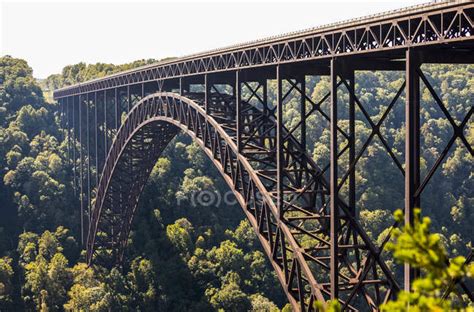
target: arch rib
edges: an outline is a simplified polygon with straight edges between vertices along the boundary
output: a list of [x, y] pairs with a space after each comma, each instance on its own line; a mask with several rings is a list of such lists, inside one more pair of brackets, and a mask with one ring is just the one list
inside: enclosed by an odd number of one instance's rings
[[[327, 199], [328, 188], [318, 167], [290, 135], [285, 147], [285, 166], [284, 213], [280, 215], [276, 205], [275, 194], [276, 185], [274, 177], [275, 159], [274, 145], [275, 123], [271, 116], [244, 102], [243, 116], [245, 143], [240, 153], [236, 143], [235, 116], [235, 103], [228, 99], [210, 99], [207, 104], [209, 115], [203, 108], [202, 97], [196, 94], [185, 97], [171, 92], [161, 92], [144, 97], [130, 112], [118, 132], [110, 150], [102, 173], [92, 214], [87, 244], [87, 260], [90, 265], [94, 258], [107, 257], [106, 249], [113, 250], [114, 261], [121, 261], [139, 197], [154, 164], [165, 147], [180, 130], [186, 132], [198, 143], [220, 172], [235, 195], [256, 233], [267, 255], [290, 302], [295, 309], [312, 311], [315, 301], [324, 302], [330, 297], [328, 278], [330, 237], [328, 218], [329, 210]], [[339, 300], [348, 310], [376, 310], [379, 304], [389, 299], [398, 290], [398, 286], [380, 257], [380, 253], [348, 211], [346, 206], [340, 205], [341, 214], [340, 235], [337, 239], [341, 253], [337, 255], [340, 265], [339, 277], [341, 293]]]

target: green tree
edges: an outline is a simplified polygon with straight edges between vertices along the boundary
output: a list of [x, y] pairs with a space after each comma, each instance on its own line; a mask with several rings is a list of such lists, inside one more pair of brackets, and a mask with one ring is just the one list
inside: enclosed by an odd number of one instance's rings
[[210, 289], [206, 292], [210, 298], [210, 302], [213, 306], [215, 308], [219, 310], [234, 312], [243, 311], [247, 311], [251, 310], [252, 306], [251, 302], [248, 296], [241, 290], [239, 285], [240, 281], [240, 278], [237, 273], [233, 272], [229, 272], [226, 276], [225, 281], [220, 289]]
[[77, 263], [71, 270], [73, 278], [73, 284], [68, 293], [68, 300], [64, 305], [64, 309], [67, 311], [89, 311], [94, 312], [105, 311], [109, 311], [108, 301], [109, 297], [105, 290], [105, 284], [97, 279], [94, 270], [86, 265], [85, 263]]
[[133, 260], [131, 264], [131, 270], [128, 275], [128, 278], [131, 282], [131, 286], [135, 299], [135, 306], [142, 311], [155, 311], [159, 307], [160, 297], [159, 290], [155, 287], [156, 283], [156, 278], [153, 266], [150, 260], [139, 257]]
[[0, 258], [0, 310], [8, 310], [11, 306], [12, 302], [13, 286], [13, 278], [14, 272], [12, 266], [12, 259], [8, 257]]
[[166, 235], [170, 241], [174, 246], [181, 254], [185, 259], [189, 258], [191, 253], [193, 250], [192, 236], [193, 228], [190, 222], [186, 218], [182, 218], [177, 220], [174, 224], [168, 225], [166, 229]]
[[[386, 244], [386, 249], [393, 252], [394, 257], [397, 261], [410, 264], [413, 267], [422, 270], [422, 277], [415, 279], [412, 284], [412, 292], [401, 291], [396, 300], [387, 303], [382, 306], [382, 311], [442, 311], [463, 310], [453, 297], [444, 300], [443, 295], [445, 291], [455, 292], [455, 288], [451, 288], [451, 282], [474, 277], [474, 264], [465, 265], [465, 258], [461, 256], [449, 259], [446, 249], [443, 245], [439, 234], [430, 232], [431, 221], [429, 217], [425, 217], [421, 218], [421, 209], [415, 209], [413, 226], [409, 225], [405, 225], [402, 229], [394, 229], [392, 241]], [[402, 210], [397, 210], [394, 215], [397, 222], [403, 222], [404, 217]], [[472, 307], [467, 310], [472, 310]]]

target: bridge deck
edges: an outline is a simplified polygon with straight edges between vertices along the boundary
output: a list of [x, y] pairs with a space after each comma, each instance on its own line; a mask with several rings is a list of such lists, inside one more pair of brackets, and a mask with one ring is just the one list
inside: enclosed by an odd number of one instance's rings
[[55, 99], [73, 95], [159, 80], [165, 80], [187, 76], [288, 63], [302, 62], [319, 59], [324, 60], [335, 56], [360, 55], [390, 58], [401, 58], [404, 54], [398, 53], [402, 48], [440, 45], [444, 48], [457, 48], [462, 49], [473, 46], [474, 4], [473, 0], [459, 0], [457, 1], [446, 1], [415, 6], [332, 24], [255, 41], [157, 63], [60, 89], [54, 92]]

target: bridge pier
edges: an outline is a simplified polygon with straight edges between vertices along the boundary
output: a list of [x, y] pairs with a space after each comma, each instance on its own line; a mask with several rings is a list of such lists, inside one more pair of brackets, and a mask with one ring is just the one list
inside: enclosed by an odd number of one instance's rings
[[74, 195], [76, 198], [77, 192], [77, 140], [77, 127], [78, 121], [77, 123], [78, 117], [76, 99], [79, 96], [73, 96], [72, 100], [73, 112], [73, 125], [72, 123], [73, 129], [73, 141], [72, 139], [73, 147], [73, 181]]
[[97, 188], [99, 184], [100, 171], [99, 162], [98, 138], [99, 136], [98, 132], [99, 128], [98, 117], [98, 100], [97, 93], [96, 91], [92, 94], [94, 94], [93, 100], [94, 106], [94, 124], [93, 122], [94, 128], [94, 142], [95, 150], [94, 148], [95, 168], [95, 183], [94, 188]]
[[338, 174], [338, 140], [337, 136], [338, 128], [338, 100], [337, 96], [338, 84], [338, 77], [340, 73], [340, 65], [337, 59], [333, 58], [330, 62], [330, 77], [331, 95], [330, 118], [330, 194], [330, 296], [333, 300], [339, 298], [339, 289], [338, 285], [339, 281], [338, 241], [339, 215], [339, 201]]
[[91, 219], [91, 191], [92, 193], [91, 186], [91, 143], [90, 145], [91, 137], [90, 129], [91, 121], [91, 113], [90, 115], [91, 108], [91, 104], [90, 93], [87, 93], [86, 116], [86, 134], [87, 140], [86, 144], [87, 152], [87, 223], [85, 229], [85, 239], [87, 239], [87, 229], [89, 228]]
[[79, 182], [80, 180], [79, 189], [80, 208], [81, 228], [81, 245], [84, 246], [85, 240], [84, 231], [85, 227], [84, 218], [85, 220], [84, 207], [84, 198], [83, 163], [83, 126], [82, 128], [83, 120], [83, 101], [82, 94], [79, 95], [78, 109], [79, 117], [78, 115], [79, 121]]
[[[420, 63], [419, 56], [417, 52], [410, 48], [406, 50], [406, 63], [405, 77], [406, 85], [406, 102], [405, 109], [406, 119], [405, 156], [405, 225], [413, 225], [414, 217], [413, 213], [415, 208], [420, 206], [420, 196], [415, 194], [420, 184], [420, 76], [419, 78]], [[412, 280], [419, 276], [419, 270], [413, 268], [408, 264], [404, 264], [404, 289], [410, 292]]]
[[284, 147], [283, 128], [284, 124], [283, 117], [283, 108], [282, 81], [284, 73], [281, 65], [277, 65], [276, 68], [276, 74], [275, 72], [277, 86], [276, 91], [276, 147], [277, 185], [277, 197], [278, 219], [282, 221], [284, 214], [284, 169], [285, 166], [284, 161]]

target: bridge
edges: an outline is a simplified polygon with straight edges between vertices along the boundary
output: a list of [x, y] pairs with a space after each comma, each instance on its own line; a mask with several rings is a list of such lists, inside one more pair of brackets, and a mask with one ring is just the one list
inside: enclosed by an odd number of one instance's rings
[[[312, 311], [316, 302], [338, 299], [344, 310], [377, 310], [381, 304], [394, 297], [401, 288], [409, 289], [411, 280], [420, 273], [406, 264], [403, 284], [398, 282], [381, 252], [390, 235], [379, 244], [367, 235], [359, 221], [356, 197], [358, 186], [354, 170], [373, 139], [378, 138], [403, 177], [405, 223], [413, 223], [413, 209], [420, 205], [420, 198], [456, 140], [473, 156], [473, 148], [466, 138], [465, 131], [473, 112], [473, 106], [460, 123], [455, 121], [421, 68], [422, 64], [474, 64], [474, 3], [470, 1], [448, 1], [416, 6], [170, 60], [56, 90], [53, 97], [59, 102], [61, 123], [68, 140], [68, 154], [74, 165], [74, 185], [81, 204], [81, 223], [88, 262], [99, 261], [104, 248], [112, 250], [113, 261], [121, 262], [141, 193], [154, 164], [169, 142], [180, 132], [188, 134], [202, 149], [221, 173], [256, 233], [294, 310]], [[424, 177], [420, 173], [420, 84], [424, 84], [453, 130], [453, 135], [435, 163]], [[405, 80], [377, 122], [372, 120], [355, 89], [355, 71], [403, 71]], [[330, 134], [330, 162], [326, 165], [316, 163], [308, 151], [306, 121], [315, 114], [327, 123]], [[395, 153], [380, 129], [399, 98], [405, 95], [405, 155], [403, 160]], [[328, 76], [331, 90], [317, 101], [308, 94], [306, 84], [310, 76]], [[356, 148], [356, 110], [360, 111], [371, 127], [371, 133], [361, 148]], [[283, 111], [290, 98], [299, 100], [299, 121], [290, 125], [283, 121]], [[460, 281], [456, 287], [473, 301], [473, 292]], [[331, 103], [328, 114], [320, 107], [325, 100]], [[269, 82], [276, 84], [276, 94], [269, 94]], [[347, 128], [341, 124], [342, 115], [348, 122]], [[348, 166], [341, 166], [343, 158], [348, 160]]]

